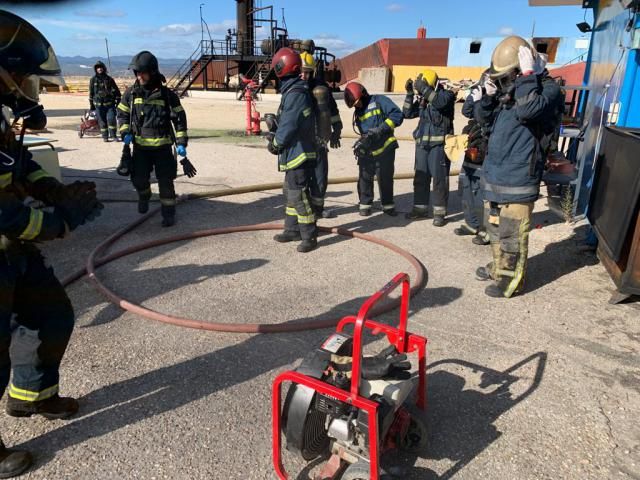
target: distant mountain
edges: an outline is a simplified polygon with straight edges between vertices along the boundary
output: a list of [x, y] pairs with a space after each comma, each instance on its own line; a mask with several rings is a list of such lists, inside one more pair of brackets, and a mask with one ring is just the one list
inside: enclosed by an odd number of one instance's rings
[[[94, 73], [93, 66], [98, 60], [102, 60], [107, 66], [110, 75], [116, 77], [125, 77], [133, 74], [128, 70], [128, 66], [131, 60], [131, 56], [125, 55], [119, 56], [112, 56], [110, 60], [111, 66], [109, 70], [109, 63], [105, 57], [62, 56], [57, 56], [62, 68], [63, 75], [70, 76], [92, 76]], [[159, 59], [160, 68], [162, 73], [169, 77], [182, 66], [186, 59]]]

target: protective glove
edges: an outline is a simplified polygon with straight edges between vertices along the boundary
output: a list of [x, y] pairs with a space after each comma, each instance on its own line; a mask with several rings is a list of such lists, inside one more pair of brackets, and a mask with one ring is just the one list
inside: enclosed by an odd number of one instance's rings
[[197, 172], [197, 171], [193, 164], [185, 157], [180, 162], [180, 163], [183, 167], [183, 172], [188, 178], [192, 178], [196, 176]]
[[341, 144], [340, 139], [341, 141], [341, 130], [333, 130], [331, 134], [330, 141], [330, 147], [335, 149], [336, 148], [340, 148]]
[[268, 142], [267, 148], [270, 153], [274, 155], [279, 155], [280, 151], [280, 149], [276, 146], [274, 144], [275, 135], [272, 133], [270, 133], [266, 135]]
[[362, 365], [362, 376], [364, 379], [373, 380], [387, 377], [391, 377], [405, 379], [410, 378], [410, 373], [408, 372], [411, 368], [411, 364], [407, 359], [407, 354], [399, 354], [394, 346], [392, 344], [375, 356], [371, 357], [364, 357]]
[[90, 111], [95, 111], [95, 106], [93, 102], [94, 101], [90, 101]]
[[528, 75], [534, 72], [536, 60], [530, 47], [520, 46], [519, 49], [518, 54], [520, 70], [523, 75]]
[[182, 157], [186, 157], [187, 155], [187, 151], [185, 146], [183, 145], [177, 145], [176, 150], [177, 154]]
[[132, 157], [130, 148], [128, 144], [123, 145], [123, 149], [120, 162], [116, 170], [116, 174], [123, 176], [129, 176], [131, 173]]
[[434, 89], [427, 83], [422, 74], [419, 74], [415, 81], [414, 86], [416, 92], [424, 98], [427, 98]]
[[124, 144], [128, 146], [129, 145], [131, 144], [133, 140], [133, 136], [131, 133], [127, 133], [122, 137], [123, 139]]
[[95, 182], [77, 181], [69, 185], [66, 185], [62, 197], [55, 203], [54, 213], [61, 217], [70, 231], [74, 230], [79, 226], [98, 217], [104, 207], [102, 203], [97, 200], [96, 187]]
[[491, 79], [487, 79], [485, 82], [484, 86], [485, 92], [488, 96], [495, 96], [497, 92], [498, 89], [496, 85]]
[[410, 78], [406, 81], [405, 86], [406, 92], [409, 94], [414, 94], [414, 83], [412, 79]]
[[480, 87], [478, 86], [477, 86], [472, 89], [470, 94], [474, 102], [477, 102], [481, 100], [482, 96], [482, 91]]

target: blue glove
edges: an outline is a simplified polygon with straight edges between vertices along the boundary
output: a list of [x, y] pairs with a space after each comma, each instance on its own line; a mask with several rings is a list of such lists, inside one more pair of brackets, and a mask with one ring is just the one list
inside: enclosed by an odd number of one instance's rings
[[177, 154], [183, 157], [186, 157], [187, 155], [187, 151], [185, 146], [183, 145], [178, 145], [176, 148]]
[[131, 144], [133, 140], [133, 135], [130, 133], [124, 134], [123, 141], [125, 145], [129, 145]]

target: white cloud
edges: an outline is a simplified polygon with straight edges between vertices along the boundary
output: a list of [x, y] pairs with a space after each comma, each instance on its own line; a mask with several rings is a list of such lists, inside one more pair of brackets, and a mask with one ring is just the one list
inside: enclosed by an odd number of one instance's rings
[[506, 26], [501, 28], [500, 28], [498, 32], [501, 35], [506, 36], [513, 35], [514, 33], [514, 29], [511, 27]]
[[200, 25], [196, 24], [170, 24], [161, 27], [159, 31], [164, 34], [180, 36], [188, 36], [197, 33], [201, 32]]
[[87, 17], [108, 18], [116, 18], [125, 17], [126, 13], [122, 10], [119, 9], [115, 10], [99, 10], [95, 9], [93, 10], [84, 10], [73, 12], [77, 16]]
[[104, 37], [97, 36], [85, 33], [80, 32], [72, 35], [72, 40], [83, 41], [104, 40]]
[[324, 33], [314, 36], [314, 41], [317, 46], [324, 47], [331, 53], [335, 55], [339, 58], [349, 54], [357, 50], [356, 46], [344, 40], [336, 35]]
[[397, 3], [391, 3], [386, 6], [385, 9], [390, 12], [399, 12], [405, 9], [405, 6], [401, 4]]

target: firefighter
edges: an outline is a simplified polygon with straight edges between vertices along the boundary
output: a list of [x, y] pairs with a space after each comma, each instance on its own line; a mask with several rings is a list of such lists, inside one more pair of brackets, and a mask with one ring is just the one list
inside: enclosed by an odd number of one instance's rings
[[388, 215], [393, 216], [397, 215], [394, 202], [393, 183], [395, 164], [395, 151], [398, 147], [398, 143], [394, 135], [395, 128], [401, 125], [403, 120], [402, 112], [388, 97], [381, 95], [370, 95], [364, 86], [356, 82], [350, 82], [345, 88], [344, 96], [345, 102], [349, 108], [355, 108], [353, 122], [354, 128], [361, 136], [354, 146], [354, 152], [358, 161], [359, 169], [358, 191], [359, 197], [359, 212], [361, 216], [370, 216], [374, 195], [374, 178], [377, 175], [383, 212]]
[[464, 218], [464, 223], [453, 230], [455, 234], [461, 236], [474, 235], [472, 242], [477, 245], [489, 245], [488, 234], [484, 226], [483, 217], [482, 184], [481, 186], [482, 166], [487, 148], [487, 136], [485, 131], [475, 118], [475, 104], [481, 100], [484, 90], [483, 86], [487, 76], [483, 75], [480, 82], [473, 86], [463, 105], [462, 114], [470, 120], [461, 133], [468, 135], [467, 147], [459, 177], [459, 191], [461, 195]]
[[165, 78], [159, 71], [157, 58], [149, 51], [141, 51], [132, 58], [129, 69], [133, 71], [136, 78], [135, 84], [127, 89], [118, 107], [118, 121], [122, 138], [126, 145], [133, 143], [133, 157], [131, 175], [131, 180], [138, 193], [138, 210], [142, 215], [148, 211], [151, 196], [150, 179], [151, 172], [155, 170], [155, 175], [158, 182], [163, 228], [175, 225], [176, 199], [174, 181], [177, 176], [177, 162], [171, 147], [176, 143], [176, 153], [182, 157], [181, 163], [185, 174], [190, 177], [195, 174], [195, 169], [187, 158], [186, 148], [188, 143], [186, 114], [177, 95], [165, 86]]
[[108, 142], [110, 138], [118, 142], [116, 120], [116, 106], [120, 103], [121, 93], [113, 78], [107, 74], [107, 69], [105, 65], [102, 61], [98, 61], [94, 66], [95, 75], [90, 79], [89, 94], [90, 110], [96, 111], [104, 143]]
[[[307, 83], [314, 100], [316, 115], [316, 124], [318, 125], [324, 120], [318, 106], [319, 101], [328, 104], [327, 116], [330, 121], [330, 131], [329, 146], [334, 149], [340, 147], [341, 134], [343, 126], [337, 105], [327, 83], [315, 76], [316, 63], [312, 54], [304, 51], [301, 55], [302, 65], [302, 77]], [[327, 143], [318, 137], [317, 144], [317, 157], [314, 172], [314, 180], [311, 185], [311, 203], [317, 217], [329, 218], [333, 216], [332, 212], [324, 209], [324, 204], [328, 183], [328, 152]]]
[[[30, 153], [23, 145], [25, 128], [42, 130], [46, 125], [46, 118], [37, 97], [40, 76], [47, 76], [48, 80], [63, 85], [60, 67], [50, 44], [40, 32], [23, 19], [4, 10], [0, 11], [0, 108], [3, 112], [0, 116], [0, 395], [9, 387], [6, 411], [10, 416], [21, 417], [41, 415], [48, 419], [66, 419], [78, 411], [78, 401], [59, 396], [59, 367], [74, 326], [74, 313], [69, 299], [51, 267], [47, 266], [35, 244], [61, 237], [98, 215], [102, 206], [96, 198], [95, 184], [84, 181], [65, 186], [51, 177], [33, 161]], [[29, 468], [32, 460], [28, 452], [7, 449], [0, 439], [0, 478], [14, 477]], [[27, 206], [24, 201], [28, 195], [53, 208], [51, 212]], [[17, 120], [22, 120], [22, 127], [17, 137], [13, 128]], [[13, 123], [5, 113], [5, 109], [13, 112]]]
[[510, 297], [522, 290], [525, 277], [528, 252], [528, 241], [532, 211], [539, 192], [545, 159], [544, 139], [551, 124], [557, 126], [558, 110], [564, 108], [563, 94], [557, 83], [545, 79], [543, 63], [527, 41], [520, 37], [510, 36], [500, 42], [493, 52], [490, 70], [490, 81], [485, 83], [486, 94], [476, 105], [477, 117], [489, 130], [488, 152], [483, 166], [485, 182], [484, 196], [488, 220], [487, 226], [493, 253], [493, 262], [486, 267], [480, 267], [475, 274], [480, 279], [492, 279], [493, 283], [484, 290], [491, 297]]
[[[433, 226], [441, 227], [445, 225], [449, 190], [449, 178], [450, 162], [445, 153], [445, 136], [453, 133], [453, 116], [455, 101], [455, 94], [438, 83], [438, 77], [435, 71], [428, 69], [418, 75], [415, 82], [410, 78], [405, 85], [407, 93], [403, 107], [404, 119], [419, 118], [419, 123], [413, 134], [416, 144], [415, 156], [414, 203], [413, 210], [405, 216], [410, 220], [427, 218], [430, 195], [430, 184], [433, 177]], [[414, 102], [414, 90], [419, 95]]]
[[312, 185], [317, 154], [315, 124], [313, 111], [314, 105], [306, 82], [301, 78], [302, 62], [299, 54], [291, 48], [282, 48], [274, 55], [271, 67], [280, 81], [280, 91], [282, 96], [277, 116], [277, 129], [269, 134], [268, 150], [273, 154], [278, 156], [278, 170], [285, 173], [283, 190], [286, 208], [284, 232], [275, 235], [274, 240], [281, 243], [301, 241], [297, 248], [298, 252], [305, 253], [314, 250], [317, 246], [317, 232], [315, 215], [310, 202], [310, 189]]

